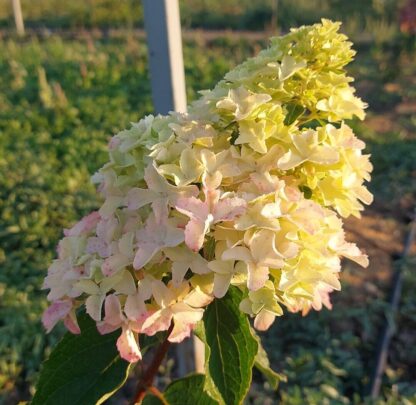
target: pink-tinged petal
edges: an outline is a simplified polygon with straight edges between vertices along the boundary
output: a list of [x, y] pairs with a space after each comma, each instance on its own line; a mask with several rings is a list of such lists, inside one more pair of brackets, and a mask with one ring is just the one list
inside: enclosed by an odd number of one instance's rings
[[173, 313], [168, 309], [162, 309], [164, 310], [159, 310], [154, 313], [147, 318], [143, 323], [142, 328], [142, 332], [149, 336], [153, 335], [160, 331], [164, 331], [169, 329], [172, 319]]
[[162, 224], [165, 223], [169, 213], [168, 204], [168, 198], [158, 198], [153, 200], [152, 204], [152, 208], [155, 216], [155, 219], [158, 224]]
[[301, 197], [301, 193], [299, 189], [295, 187], [287, 186], [286, 185], [283, 192], [286, 197], [288, 201], [295, 202], [299, 201]]
[[104, 317], [105, 322], [111, 325], [118, 326], [124, 321], [124, 317], [121, 311], [121, 307], [119, 299], [115, 294], [111, 294], [106, 297], [104, 306], [105, 310], [105, 319]]
[[103, 239], [96, 237], [92, 237], [88, 238], [87, 243], [86, 252], [90, 254], [94, 254], [97, 253], [100, 257], [104, 258], [108, 257], [111, 253], [111, 251], [110, 247]]
[[118, 219], [114, 216], [113, 217], [107, 218], [103, 218], [97, 225], [96, 233], [99, 238], [109, 243], [113, 238], [113, 236], [116, 230], [119, 225], [119, 223]]
[[71, 310], [73, 305], [70, 300], [57, 300], [50, 305], [44, 312], [42, 318], [42, 322], [47, 332], [49, 333], [57, 323], [59, 320], [63, 319], [68, 315]]
[[133, 262], [133, 266], [136, 270], [140, 269], [146, 265], [160, 249], [161, 248], [157, 245], [149, 243], [150, 244], [144, 244], [144, 243], [139, 245], [139, 247], [138, 251], [137, 251]]
[[355, 262], [365, 268], [369, 266], [369, 260], [367, 255], [362, 253], [358, 247], [353, 243], [345, 242], [337, 252], [339, 254]]
[[199, 193], [199, 188], [195, 185], [187, 185], [189, 186], [184, 186], [180, 187], [179, 191], [179, 195], [182, 197], [197, 197]]
[[215, 207], [219, 200], [221, 194], [219, 190], [211, 189], [204, 187], [203, 190], [205, 197], [205, 201], [204, 203], [207, 207], [208, 211], [212, 213], [213, 208]]
[[267, 310], [263, 310], [259, 312], [255, 318], [254, 323], [255, 330], [256, 329], [260, 331], [264, 331], [268, 330], [270, 326], [271, 326], [275, 319], [275, 315]]
[[136, 293], [137, 294], [128, 295], [125, 303], [124, 310], [127, 316], [130, 320], [139, 321], [146, 313], [146, 306], [144, 301], [140, 294]]
[[258, 290], [264, 286], [269, 277], [269, 268], [265, 266], [257, 266], [251, 263], [248, 263], [248, 276], [247, 285], [249, 290], [254, 291]]
[[185, 323], [179, 320], [174, 322], [174, 326], [171, 333], [168, 338], [169, 341], [173, 343], [180, 343], [186, 338], [190, 337], [191, 332], [195, 324]]
[[114, 136], [112, 137], [111, 137], [108, 144], [108, 148], [111, 150], [112, 150], [118, 147], [121, 143], [121, 139], [119, 137], [115, 136]]
[[185, 228], [185, 242], [188, 247], [195, 252], [198, 252], [202, 247], [204, 242], [204, 238], [209, 226], [206, 222], [200, 220], [195, 218], [196, 219], [191, 219], [188, 223]]
[[330, 298], [330, 291], [326, 291], [325, 293], [323, 292], [321, 292], [321, 295], [322, 305], [326, 307], [327, 309], [332, 310], [332, 304]]
[[374, 200], [374, 196], [367, 190], [365, 186], [359, 186], [354, 188], [354, 191], [358, 199], [362, 201], [363, 203], [368, 205], [372, 204], [373, 200]]
[[79, 327], [75, 312], [74, 310], [70, 310], [72, 311], [66, 316], [64, 320], [64, 324], [68, 331], [74, 334], [80, 334], [81, 332], [80, 327]]
[[131, 363], [136, 362], [142, 359], [142, 356], [138, 344], [137, 340], [132, 330], [128, 328], [123, 328], [122, 333], [117, 341], [117, 348], [120, 354], [121, 358]]
[[102, 322], [97, 323], [97, 329], [100, 334], [103, 335], [111, 333], [120, 328], [120, 325], [112, 325], [104, 321]]
[[279, 190], [284, 186], [284, 182], [277, 179], [278, 178], [269, 174], [271, 173], [265, 171], [261, 173], [251, 173], [250, 176], [252, 183], [254, 183], [258, 190], [264, 194], [275, 192]]
[[157, 311], [154, 310], [149, 310], [144, 312], [140, 315], [138, 319], [129, 321], [129, 326], [133, 331], [138, 333], [142, 333], [143, 327], [143, 325], [147, 318], [149, 317]]
[[66, 271], [62, 276], [62, 280], [65, 281], [78, 281], [81, 277], [81, 276], [85, 275], [85, 268], [82, 266], [77, 266], [79, 267], [70, 268], [72, 269]]
[[102, 264], [101, 267], [102, 272], [104, 276], [108, 277], [114, 274], [114, 272], [112, 268], [111, 269], [110, 261], [106, 259]]
[[362, 253], [358, 247], [354, 243], [346, 242], [344, 238], [344, 232], [340, 232], [330, 239], [328, 244], [329, 248], [336, 252], [337, 254], [345, 257], [355, 262], [363, 267], [367, 267], [369, 264], [368, 256]]
[[163, 246], [166, 247], [175, 247], [182, 243], [184, 240], [184, 232], [182, 228], [177, 224], [172, 225], [172, 223], [170, 223], [166, 228], [163, 242]]
[[322, 308], [324, 306], [330, 310], [332, 309], [332, 304], [330, 300], [330, 295], [334, 290], [330, 286], [323, 284], [324, 285], [319, 285], [316, 291], [315, 292], [314, 297], [312, 302], [312, 306], [316, 311], [320, 311]]
[[196, 218], [205, 221], [209, 213], [209, 209], [207, 204], [199, 199], [192, 197], [187, 198], [179, 198], [176, 202], [176, 206], [175, 206], [178, 211], [191, 218]]
[[221, 200], [215, 205], [212, 213], [214, 218], [214, 222], [223, 221], [228, 221], [232, 220], [237, 216], [241, 215], [245, 212], [246, 208], [246, 200], [239, 198], [226, 198]]
[[130, 264], [130, 259], [124, 255], [118, 254], [119, 255], [114, 255], [109, 257], [105, 259], [101, 267], [103, 274], [108, 277], [113, 275], [117, 273], [125, 267]]
[[101, 219], [100, 215], [98, 211], [94, 211], [81, 219], [81, 220], [70, 229], [64, 229], [64, 236], [79, 236], [87, 234], [93, 230]]

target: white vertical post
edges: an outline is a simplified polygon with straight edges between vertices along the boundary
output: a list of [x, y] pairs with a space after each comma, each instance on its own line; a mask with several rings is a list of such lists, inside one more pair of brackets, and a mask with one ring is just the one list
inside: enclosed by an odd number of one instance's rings
[[152, 89], [152, 95], [155, 109], [157, 113], [165, 114], [171, 111], [186, 112], [186, 96], [180, 21], [178, 0], [143, 0], [144, 8], [144, 21], [147, 34], [147, 38], [150, 67], [150, 74]]
[[[153, 102], [156, 113], [165, 114], [171, 111], [186, 112], [187, 105], [185, 84], [179, 7], [178, 0], [143, 0], [144, 10], [144, 21], [147, 34], [147, 39]], [[204, 345], [198, 338], [193, 337], [193, 347], [186, 343], [178, 346], [178, 367], [181, 375], [191, 372], [194, 367], [197, 372], [204, 372]]]
[[12, 0], [12, 4], [15, 22], [17, 34], [20, 36], [23, 36], [25, 32], [21, 6], [20, 0]]

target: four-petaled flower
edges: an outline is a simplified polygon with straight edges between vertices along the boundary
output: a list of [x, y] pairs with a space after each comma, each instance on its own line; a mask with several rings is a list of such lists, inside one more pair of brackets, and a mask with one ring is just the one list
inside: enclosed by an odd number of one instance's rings
[[220, 199], [220, 191], [216, 190], [211, 190], [205, 189], [205, 202], [194, 197], [177, 199], [176, 210], [191, 218], [185, 228], [185, 243], [192, 251], [199, 251], [203, 244], [205, 235], [209, 232], [211, 226], [222, 221], [231, 221], [236, 217], [244, 213], [246, 206], [246, 200], [236, 197], [228, 197], [224, 194]]
[[187, 197], [196, 196], [198, 193], [198, 188], [194, 185], [178, 187], [170, 184], [157, 170], [151, 163], [145, 170], [144, 178], [148, 187], [147, 189], [139, 188], [133, 188], [127, 193], [126, 203], [129, 210], [136, 210], [146, 205], [151, 203], [155, 218], [158, 223], [162, 222], [168, 215], [168, 206], [174, 206], [179, 197]]
[[275, 232], [265, 229], [263, 229], [246, 238], [246, 243], [248, 247], [240, 246], [236, 246], [226, 250], [222, 255], [222, 260], [237, 260], [243, 262], [247, 265], [248, 278], [247, 285], [249, 289], [255, 291], [263, 287], [269, 276], [269, 268], [277, 269], [283, 267], [284, 263], [284, 257], [277, 249], [275, 241], [276, 237]]
[[174, 218], [164, 219], [162, 223], [158, 222], [153, 214], [151, 214], [146, 222], [145, 227], [137, 231], [136, 236], [138, 249], [134, 257], [133, 266], [135, 269], [139, 269], [143, 267], [159, 252], [164, 248], [177, 246], [184, 241], [184, 231], [178, 227], [178, 223]]
[[195, 324], [202, 319], [204, 310], [201, 308], [208, 304], [213, 298], [201, 291], [198, 293], [190, 292], [189, 283], [187, 282], [182, 283], [178, 288], [174, 288], [171, 284], [166, 285], [159, 280], [155, 280], [152, 284], [152, 294], [157, 305], [158, 309], [145, 320], [142, 326], [142, 331], [148, 335], [152, 335], [160, 331], [168, 330], [172, 321], [174, 324], [173, 329], [167, 340], [178, 343], [189, 336]]

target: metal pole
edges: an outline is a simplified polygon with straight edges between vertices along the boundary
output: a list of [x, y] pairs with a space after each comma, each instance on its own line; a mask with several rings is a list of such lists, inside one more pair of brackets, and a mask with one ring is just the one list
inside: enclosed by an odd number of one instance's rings
[[22, 37], [25, 33], [23, 18], [22, 13], [20, 0], [12, 0], [12, 4], [15, 22], [17, 34]]
[[[144, 10], [144, 20], [147, 37], [151, 84], [155, 113], [166, 114], [170, 111], [186, 112], [187, 108], [181, 32], [179, 7], [178, 0], [143, 0]], [[197, 338], [193, 336], [193, 341], [186, 341], [178, 347], [178, 368], [181, 376], [191, 372], [194, 367], [197, 372], [204, 372], [204, 344]]]

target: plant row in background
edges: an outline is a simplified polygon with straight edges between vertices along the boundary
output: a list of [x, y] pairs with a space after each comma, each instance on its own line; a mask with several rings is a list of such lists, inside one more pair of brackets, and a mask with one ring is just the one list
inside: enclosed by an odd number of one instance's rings
[[[182, 25], [187, 28], [262, 30], [276, 26], [282, 31], [287, 31], [293, 26], [313, 23], [324, 17], [342, 21], [347, 14], [345, 31], [355, 40], [368, 39], [379, 42], [387, 41], [395, 37], [399, 31], [400, 10], [405, 6], [407, 0], [352, 1], [346, 2], [342, 0], [262, 0], [254, 2], [247, 0], [229, 0], [225, 2], [217, 0], [180, 0]], [[58, 0], [39, 0], [35, 3], [25, 0], [21, 0], [26, 27], [41, 28], [120, 28], [143, 27], [143, 8], [140, 0], [127, 0], [120, 2], [113, 0], [75, 0], [69, 3], [64, 3]], [[0, 26], [9, 28], [13, 27], [12, 7], [10, 2], [1, 2], [0, 7]]]

